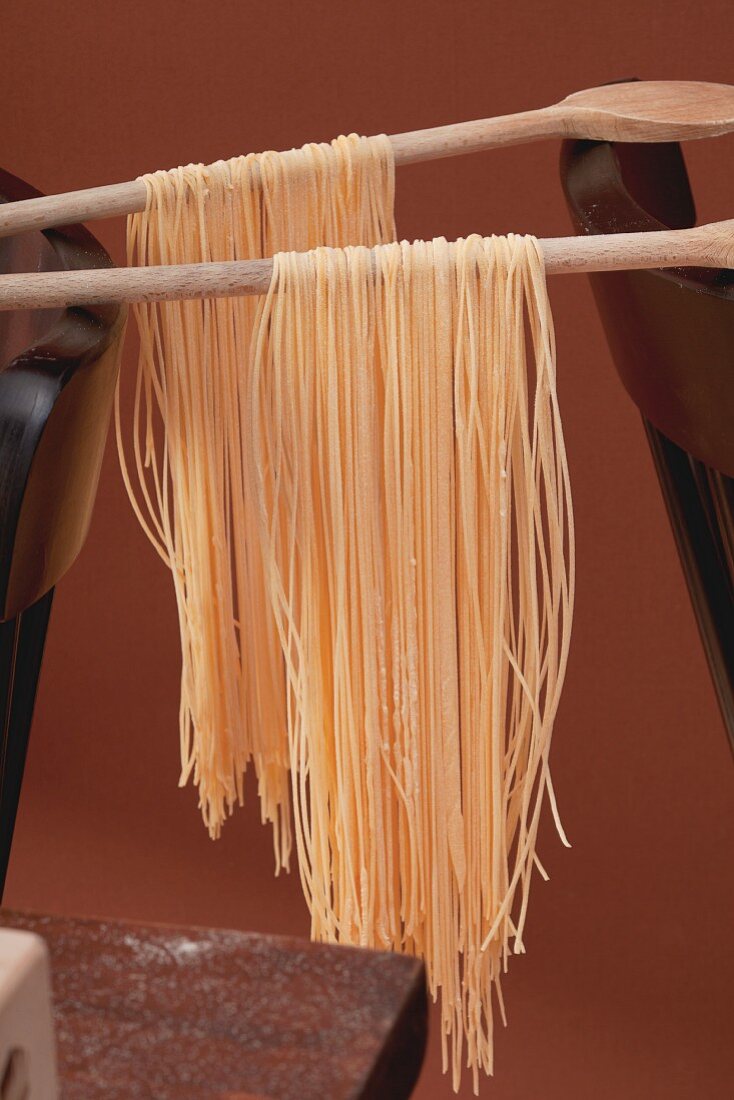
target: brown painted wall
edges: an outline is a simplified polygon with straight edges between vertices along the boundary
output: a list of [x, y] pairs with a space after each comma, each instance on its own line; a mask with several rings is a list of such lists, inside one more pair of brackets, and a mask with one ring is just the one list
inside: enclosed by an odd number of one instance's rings
[[[497, 1037], [497, 1078], [482, 1091], [498, 1100], [721, 1098], [731, 1095], [732, 946], [734, 771], [638, 417], [616, 381], [585, 280], [566, 276], [551, 284], [559, 347], [559, 374], [578, 525], [578, 603], [572, 657], [553, 752], [556, 787], [573, 850], [566, 853], [548, 828], [541, 852], [553, 880], [535, 885], [525, 958], [516, 959], [505, 986], [511, 1026]], [[4, 0], [0, 163], [49, 193], [127, 179], [147, 170], [326, 138], [347, 130], [393, 132], [549, 104], [572, 90], [627, 76], [732, 80], [732, 0], [515, 0], [374, 0], [370, 2], [203, 0]], [[193, 790], [177, 790], [177, 636], [170, 580], [133, 520], [110, 446], [88, 546], [57, 592], [6, 900], [14, 906], [300, 933], [308, 927], [296, 877], [272, 879], [268, 833], [259, 826], [254, 798], [212, 845], [199, 822]], [[399, 170], [398, 224], [405, 237], [516, 230], [554, 236], [570, 229], [558, 182], [557, 147], [552, 143]], [[702, 217], [732, 216], [733, 137], [688, 147]], [[421, 1100], [450, 1096], [433, 1042], [418, 1094]], [[123, 263], [123, 224], [96, 225], [101, 242]], [[132, 371], [135, 342], [130, 338], [124, 369]]]

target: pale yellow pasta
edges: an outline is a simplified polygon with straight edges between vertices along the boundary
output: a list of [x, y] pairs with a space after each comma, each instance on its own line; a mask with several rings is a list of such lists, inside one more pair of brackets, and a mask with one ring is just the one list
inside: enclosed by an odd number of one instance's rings
[[131, 434], [133, 475], [126, 460], [118, 394], [115, 419], [123, 474], [136, 514], [173, 576], [181, 635], [181, 783], [192, 777], [212, 837], [243, 795], [243, 774], [252, 759], [258, 780], [263, 820], [273, 822], [276, 870], [289, 864], [293, 835], [314, 938], [414, 953], [426, 960], [432, 994], [440, 997], [444, 1064], [458, 1089], [462, 1067], [493, 1072], [493, 1014], [504, 1015], [500, 982], [511, 952], [521, 952], [532, 876], [540, 812], [547, 794], [562, 839], [549, 772], [550, 740], [568, 655], [574, 588], [574, 539], [568, 472], [556, 394], [553, 328], [538, 241], [526, 236], [394, 243], [392, 150], [388, 139], [351, 137], [284, 153], [267, 153], [147, 175], [148, 205], [128, 222], [128, 261], [149, 264], [276, 257], [268, 296], [137, 305], [141, 345]]
[[568, 472], [556, 395], [553, 329], [540, 250], [534, 237], [471, 238], [448, 244], [445, 240], [279, 254], [258, 321], [241, 433], [249, 448], [265, 575], [286, 662], [288, 685], [287, 715], [299, 862], [314, 938], [408, 952], [425, 958], [433, 996], [440, 994], [444, 1059], [458, 1088], [462, 1062], [477, 1073], [493, 1069], [493, 1008], [504, 1018], [500, 980], [511, 952], [521, 952], [532, 872], [541, 806], [547, 793], [555, 813], [548, 763], [552, 729], [567, 660], [574, 590], [574, 540]]
[[[118, 447], [127, 489], [140, 522], [172, 574], [178, 608], [182, 661], [180, 709], [181, 785], [193, 775], [203, 816], [212, 836], [217, 836], [228, 813], [243, 796], [243, 774], [252, 759], [258, 779], [263, 819], [273, 822], [276, 868], [288, 865], [291, 847], [283, 661], [263, 579], [241, 424], [242, 398], [251, 367], [248, 346], [258, 302], [246, 297], [139, 304], [135, 308], [141, 343], [131, 432], [121, 426], [119, 396], [115, 407]], [[394, 239], [393, 207], [394, 171], [391, 143], [384, 135], [372, 138], [351, 136], [282, 153], [267, 152], [204, 165], [196, 164], [144, 176], [148, 197], [146, 209], [128, 220], [128, 263], [153, 265], [266, 257], [284, 249], [309, 249], [319, 245], [373, 244]], [[125, 435], [132, 435], [133, 458], [126, 460]]]

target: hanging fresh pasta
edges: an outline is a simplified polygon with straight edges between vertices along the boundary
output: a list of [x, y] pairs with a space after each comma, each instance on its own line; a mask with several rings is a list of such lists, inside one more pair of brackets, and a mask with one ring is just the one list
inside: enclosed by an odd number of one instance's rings
[[541, 806], [547, 794], [555, 811], [547, 756], [567, 658], [573, 599], [573, 529], [568, 474], [556, 395], [553, 333], [541, 253], [533, 237], [512, 237], [330, 249], [276, 255], [272, 283], [259, 317], [243, 434], [250, 442], [266, 576], [288, 670], [288, 716], [298, 855], [314, 938], [415, 953], [426, 959], [432, 992], [441, 996], [444, 1054], [458, 1088], [461, 1063], [492, 1073], [493, 997], [503, 1012], [500, 979], [511, 951], [521, 952]]
[[[178, 609], [182, 656], [180, 712], [181, 784], [194, 777], [205, 824], [215, 838], [227, 815], [243, 796], [243, 775], [252, 760], [258, 780], [263, 820], [273, 822], [277, 868], [288, 865], [291, 847], [284, 678], [280, 649], [264, 586], [241, 428], [241, 394], [248, 381], [250, 335], [258, 302], [238, 297], [157, 303], [138, 303], [135, 308], [141, 343], [134, 405], [131, 459], [127, 459], [118, 393], [116, 416], [118, 447], [127, 489], [142, 526], [172, 573]], [[197, 164], [144, 176], [148, 199], [145, 211], [131, 216], [128, 223], [128, 262], [148, 265], [263, 258], [283, 249], [309, 249], [318, 245], [373, 244], [393, 239], [394, 168], [391, 144], [385, 136], [364, 138], [352, 135], [286, 152], [254, 154], [206, 166]]]
[[251, 760], [257, 774], [263, 819], [273, 823], [277, 869], [288, 865], [294, 838], [314, 938], [414, 953], [426, 959], [432, 993], [440, 997], [444, 1059], [458, 1088], [462, 1066], [493, 1072], [493, 1016], [504, 1016], [500, 982], [511, 952], [522, 951], [527, 908], [541, 807], [547, 795], [556, 814], [547, 756], [567, 658], [573, 600], [573, 529], [568, 476], [555, 388], [554, 340], [540, 248], [530, 236], [394, 243], [392, 150], [388, 138], [351, 138], [146, 176], [148, 207], [128, 222], [129, 258], [148, 265], [275, 256], [268, 295], [137, 304], [141, 345], [133, 409], [131, 476], [117, 401], [118, 445], [128, 492], [144, 529], [173, 574], [181, 634], [181, 783], [192, 777], [212, 837], [243, 794], [243, 776]]

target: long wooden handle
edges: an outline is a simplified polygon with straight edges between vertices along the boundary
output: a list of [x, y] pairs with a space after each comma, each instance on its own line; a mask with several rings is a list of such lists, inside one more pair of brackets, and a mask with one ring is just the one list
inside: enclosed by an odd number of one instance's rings
[[[523, 143], [547, 138], [564, 136], [567, 132], [566, 121], [570, 110], [559, 104], [537, 110], [391, 135], [396, 166], [466, 154], [493, 147]], [[142, 179], [119, 184], [109, 185], [0, 205], [0, 238], [27, 230], [41, 229], [139, 212], [146, 208], [146, 189]]]
[[[0, 275], [0, 311], [24, 308], [50, 308], [107, 304], [114, 302], [159, 301], [263, 294], [267, 291], [272, 275], [272, 259], [246, 261]], [[630, 269], [696, 266], [734, 267], [734, 220], [681, 230], [550, 238], [540, 240], [547, 274], [590, 272]]]

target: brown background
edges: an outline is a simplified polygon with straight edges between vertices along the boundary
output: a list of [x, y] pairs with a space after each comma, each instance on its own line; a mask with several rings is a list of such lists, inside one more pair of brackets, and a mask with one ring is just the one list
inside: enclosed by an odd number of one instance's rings
[[[734, 771], [638, 417], [615, 378], [585, 279], [565, 276], [551, 283], [559, 346], [559, 375], [578, 526], [578, 602], [571, 661], [554, 744], [554, 776], [572, 851], [564, 851], [548, 828], [541, 851], [552, 881], [535, 885], [525, 958], [515, 959], [505, 987], [511, 1026], [496, 1039], [496, 1079], [482, 1089], [496, 1100], [539, 1098], [722, 1098], [732, 1095]], [[266, 148], [283, 148], [350, 130], [395, 132], [552, 103], [573, 90], [621, 77], [732, 80], [732, 0], [529, 0], [318, 2], [166, 0], [4, 0], [0, 163], [48, 193], [129, 179], [144, 171]], [[296, 876], [273, 880], [269, 836], [258, 824], [254, 798], [213, 845], [200, 825], [193, 789], [177, 790], [177, 649], [172, 585], [131, 515], [110, 446], [90, 537], [79, 561], [57, 592], [6, 899], [13, 906], [299, 933], [308, 928]], [[406, 238], [513, 230], [554, 236], [570, 229], [558, 182], [555, 142], [399, 170], [398, 225]], [[734, 138], [687, 147], [701, 217], [733, 216]], [[421, 1100], [451, 1095], [439, 1071], [435, 1036], [417, 1095]], [[123, 262], [124, 226], [119, 220], [94, 227], [117, 262]], [[133, 338], [123, 368], [133, 370]]]

